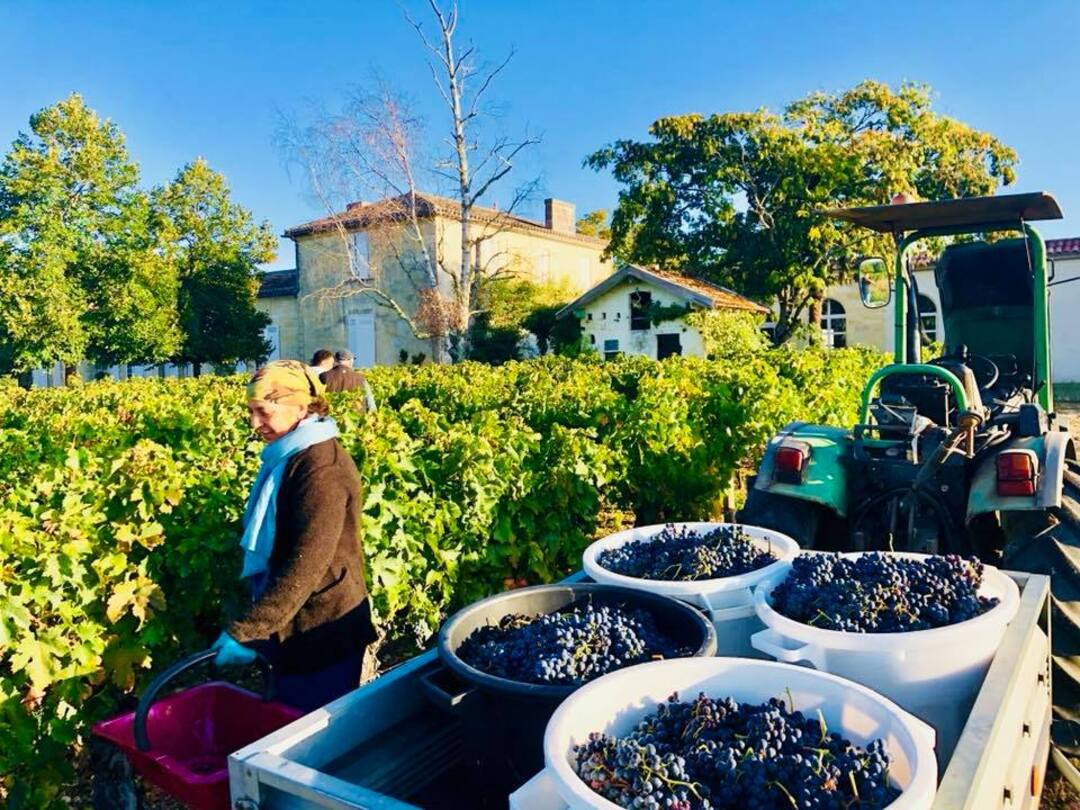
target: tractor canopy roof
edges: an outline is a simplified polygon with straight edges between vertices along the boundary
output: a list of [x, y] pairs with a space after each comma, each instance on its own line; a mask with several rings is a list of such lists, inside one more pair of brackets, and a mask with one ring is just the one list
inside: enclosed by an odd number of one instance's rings
[[884, 233], [900, 233], [924, 229], [961, 233], [976, 230], [978, 225], [998, 225], [1011, 222], [1059, 219], [1063, 216], [1053, 195], [1043, 192], [965, 198], [935, 201], [825, 210], [825, 214], [830, 217], [847, 221]]

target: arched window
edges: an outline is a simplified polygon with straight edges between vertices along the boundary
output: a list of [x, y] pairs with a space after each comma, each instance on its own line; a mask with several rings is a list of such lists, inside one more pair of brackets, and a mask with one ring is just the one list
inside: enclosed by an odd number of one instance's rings
[[833, 299], [825, 299], [822, 303], [820, 327], [823, 331], [826, 344], [833, 348], [842, 348], [846, 346], [846, 320], [845, 309], [841, 303]]
[[918, 305], [920, 321], [923, 329], [931, 341], [938, 341], [938, 331], [937, 327], [938, 319], [936, 306], [933, 300], [924, 294], [918, 294]]

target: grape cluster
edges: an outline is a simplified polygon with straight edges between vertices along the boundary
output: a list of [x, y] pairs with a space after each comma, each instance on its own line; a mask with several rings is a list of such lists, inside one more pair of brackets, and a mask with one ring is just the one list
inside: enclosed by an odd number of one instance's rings
[[787, 708], [784, 701], [775, 698], [763, 704], [739, 703], [730, 698], [714, 699], [701, 694], [692, 702], [680, 702], [675, 694], [637, 724], [626, 736], [615, 737], [593, 732], [585, 743], [575, 746], [570, 761], [579, 777], [595, 792], [624, 808], [683, 810], [773, 810], [807, 808], [846, 810], [855, 807], [883, 807], [897, 798], [901, 792], [889, 784], [889, 758], [882, 740], [873, 740], [864, 750], [828, 729], [820, 712], [813, 718]]
[[832, 554], [803, 555], [794, 559], [789, 576], [772, 591], [772, 605], [780, 613], [794, 620], [825, 629], [867, 633], [903, 632], [936, 628], [972, 619], [998, 604], [998, 599], [978, 596], [985, 568], [976, 558], [966, 559], [956, 555], [932, 556], [922, 559], [902, 558], [877, 551], [847, 558]]
[[623, 667], [653, 660], [691, 656], [696, 650], [679, 644], [658, 630], [653, 616], [645, 610], [618, 604], [595, 605], [590, 603], [555, 613], [534, 617], [512, 614], [505, 617], [497, 624], [478, 628], [468, 635], [455, 652], [462, 661], [489, 674], [521, 682], [550, 685], [577, 685]]
[[602, 551], [596, 559], [602, 567], [618, 574], [646, 579], [669, 581], [693, 581], [733, 576], [759, 569], [776, 561], [777, 557], [770, 551], [760, 549], [738, 525], [725, 525], [704, 534], [683, 527], [677, 528], [669, 523], [662, 531], [650, 538], [630, 542], [619, 547]]

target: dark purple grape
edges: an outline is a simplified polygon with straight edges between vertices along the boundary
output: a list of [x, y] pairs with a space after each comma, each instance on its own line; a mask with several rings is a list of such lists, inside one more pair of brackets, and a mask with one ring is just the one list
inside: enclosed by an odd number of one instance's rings
[[602, 551], [596, 558], [600, 566], [615, 573], [638, 578], [665, 581], [693, 581], [734, 576], [765, 567], [779, 559], [771, 551], [760, 549], [739, 525], [725, 525], [703, 534], [694, 530], [669, 524], [652, 537], [627, 543], [619, 547]]
[[691, 656], [695, 650], [680, 645], [659, 630], [651, 613], [640, 608], [609, 604], [595, 605], [591, 603], [535, 618], [514, 614], [504, 617], [498, 625], [478, 628], [468, 635], [455, 652], [462, 661], [486, 673], [516, 681], [540, 684], [580, 684], [620, 668], [657, 659]]
[[675, 694], [642, 719], [629, 733], [618, 738], [595, 732], [572, 752], [571, 763], [578, 775], [593, 791], [622, 807], [679, 810], [707, 810], [819, 808], [826, 810], [884, 807], [901, 795], [889, 782], [890, 759], [880, 738], [861, 748], [828, 729], [819, 713], [810, 718], [790, 709], [778, 698], [762, 704], [739, 703], [730, 698], [711, 698], [701, 693], [695, 701], [681, 702]]
[[842, 557], [836, 554], [807, 554], [795, 558], [788, 576], [772, 592], [772, 605], [779, 613], [797, 621], [825, 629], [865, 633], [904, 632], [941, 627], [975, 618], [998, 604], [999, 599], [978, 596], [984, 573], [983, 564], [974, 558], [966, 559], [956, 555], [932, 556], [922, 559], [905, 558], [880, 552], [870, 552], [856, 557]]

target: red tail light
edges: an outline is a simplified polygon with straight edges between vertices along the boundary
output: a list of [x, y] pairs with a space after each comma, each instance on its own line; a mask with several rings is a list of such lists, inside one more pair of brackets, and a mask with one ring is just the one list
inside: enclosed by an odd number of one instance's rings
[[787, 443], [777, 448], [774, 460], [775, 469], [774, 476], [778, 482], [798, 484], [802, 483], [810, 453], [809, 445], [800, 442], [798, 443]]
[[998, 454], [996, 461], [997, 485], [997, 494], [1003, 496], [1033, 496], [1036, 491], [1038, 471], [1038, 458], [1035, 452], [1031, 450], [1009, 450]]

